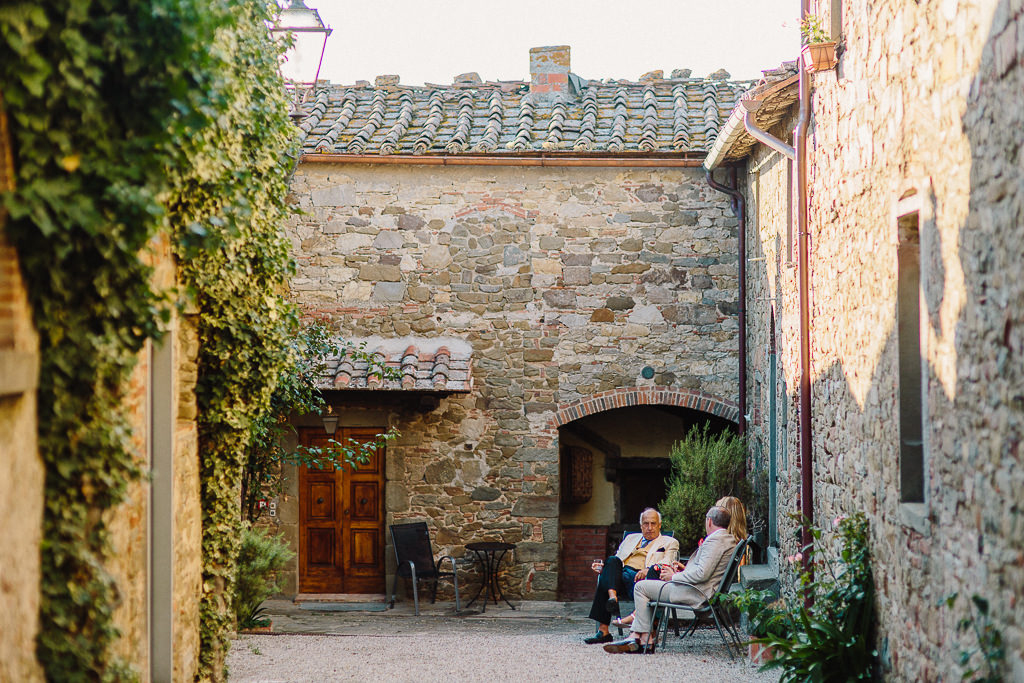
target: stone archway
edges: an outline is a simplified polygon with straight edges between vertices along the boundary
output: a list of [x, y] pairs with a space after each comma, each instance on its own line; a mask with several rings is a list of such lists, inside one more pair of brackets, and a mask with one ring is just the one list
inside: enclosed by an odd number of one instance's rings
[[[735, 404], [710, 394], [691, 390], [648, 387], [628, 387], [589, 396], [557, 407], [549, 423], [550, 429], [558, 434], [560, 491], [558, 511], [558, 523], [560, 546], [558, 591], [561, 599], [586, 599], [593, 589], [593, 575], [589, 568], [590, 559], [606, 556], [644, 508], [655, 504], [663, 497], [665, 482], [670, 470], [669, 454], [672, 443], [692, 426], [706, 421], [716, 429], [735, 429], [739, 411]], [[578, 479], [588, 484], [582, 494], [575, 488]]]
[[739, 409], [736, 403], [707, 393], [693, 390], [662, 387], [625, 387], [596, 394], [573, 401], [558, 408], [551, 421], [551, 429], [555, 430], [564, 425], [584, 417], [612, 409], [643, 405], [660, 405], [681, 407], [701, 411], [737, 423], [739, 416]]

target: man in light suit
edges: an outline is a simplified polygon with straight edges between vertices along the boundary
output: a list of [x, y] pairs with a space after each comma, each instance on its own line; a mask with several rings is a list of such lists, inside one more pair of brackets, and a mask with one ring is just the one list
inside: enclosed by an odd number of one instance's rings
[[602, 564], [595, 562], [591, 568], [600, 575], [591, 611], [589, 617], [598, 622], [598, 630], [595, 635], [584, 640], [586, 644], [609, 643], [614, 640], [608, 629], [613, 615], [618, 615], [618, 592], [624, 590], [631, 590], [637, 581], [659, 576], [653, 565], [663, 564], [668, 565], [679, 557], [679, 545], [676, 539], [661, 534], [661, 514], [653, 508], [647, 508], [640, 515], [641, 532], [627, 535], [614, 555], [609, 558]]
[[[685, 566], [677, 562], [661, 571], [661, 580], [643, 580], [635, 584], [634, 590], [635, 610], [630, 636], [620, 641], [607, 644], [604, 649], [609, 652], [652, 652], [656, 636], [653, 632], [653, 611], [648, 602], [657, 599], [660, 591], [663, 600], [696, 607], [702, 605], [717, 588], [727, 568], [737, 541], [728, 531], [730, 514], [725, 508], [711, 507], [706, 515], [705, 522], [706, 537]], [[670, 586], [661, 592], [667, 580]]]

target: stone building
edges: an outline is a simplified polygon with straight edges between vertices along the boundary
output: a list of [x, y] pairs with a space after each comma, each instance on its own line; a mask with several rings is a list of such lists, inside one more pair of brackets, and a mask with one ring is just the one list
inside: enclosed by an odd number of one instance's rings
[[[1024, 452], [1024, 279], [1024, 133], [1020, 97], [1024, 89], [1024, 10], [1019, 2], [989, 0], [977, 3], [874, 3], [870, 14], [853, 2], [811, 3], [839, 42], [838, 66], [807, 75], [808, 109], [806, 241], [801, 240], [799, 184], [785, 146], [801, 147], [793, 135], [800, 113], [796, 68], [750, 90], [724, 126], [706, 165], [738, 165], [746, 208], [748, 394], [752, 459], [767, 471], [777, 513], [771, 530], [784, 555], [797, 551], [793, 523], [786, 515], [810, 503], [817, 524], [860, 509], [869, 517], [879, 625], [877, 643], [881, 673], [896, 680], [936, 680], [960, 677], [959, 654], [978, 647], [973, 633], [957, 633], [960, 618], [983, 619], [968, 606], [972, 594], [989, 600], [992, 626], [1001, 634], [1005, 649], [1002, 677], [1024, 681], [1024, 509]], [[800, 247], [806, 245], [808, 372], [801, 371]], [[801, 487], [801, 433], [807, 430], [812, 486]], [[752, 123], [784, 145], [758, 144], [742, 121], [747, 110]], [[807, 378], [810, 410], [801, 416], [799, 386]], [[950, 608], [942, 600], [956, 591], [960, 599]]]
[[[506, 577], [510, 594], [529, 599], [569, 597], [594, 590], [588, 563], [663, 495], [670, 448], [694, 423], [734, 429], [738, 419], [737, 221], [726, 197], [707, 186], [700, 164], [739, 94], [752, 84], [731, 82], [725, 72], [695, 79], [686, 71], [648, 73], [638, 81], [587, 81], [570, 72], [568, 46], [531, 49], [531, 82], [487, 82], [467, 73], [448, 85], [403, 86], [397, 76], [320, 90], [302, 126], [305, 146], [292, 183], [293, 203], [303, 211], [288, 228], [299, 267], [291, 294], [306, 312], [403, 372], [403, 381], [379, 382], [353, 364], [333, 364], [324, 391], [339, 421], [334, 438], [365, 438], [393, 426], [402, 433], [377, 460], [351, 474], [291, 472], [289, 489], [273, 505], [276, 518], [299, 554], [288, 591], [300, 593], [382, 593], [394, 570], [387, 524], [427, 520], [435, 547], [463, 558], [467, 541], [499, 539], [518, 544]], [[298, 423], [304, 443], [322, 443], [328, 436], [318, 419]]]
[[[152, 478], [131, 484], [125, 501], [112, 512], [108, 526], [113, 552], [103, 566], [116, 580], [120, 598], [113, 621], [122, 634], [114, 650], [146, 680], [193, 681], [198, 668], [201, 573], [201, 539], [196, 412], [194, 393], [198, 339], [185, 322], [175, 322], [161, 347], [151, 345], [140, 356], [126, 395], [140, 466], [153, 472]], [[0, 681], [42, 681], [45, 675], [35, 655], [39, 621], [45, 466], [37, 446], [36, 394], [39, 370], [39, 341], [34, 328], [26, 285], [21, 276], [18, 253], [2, 231], [5, 217], [0, 211], [0, 470], [0, 510], [5, 520], [4, 542], [0, 548]], [[151, 248], [155, 284], [163, 289], [175, 285], [175, 270], [168, 244], [156, 240]], [[15, 177], [5, 118], [0, 110], [0, 192], [11, 188]]]

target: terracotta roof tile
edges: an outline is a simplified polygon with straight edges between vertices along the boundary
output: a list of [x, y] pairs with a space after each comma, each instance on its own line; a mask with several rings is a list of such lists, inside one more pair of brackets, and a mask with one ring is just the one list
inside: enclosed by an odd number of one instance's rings
[[750, 88], [753, 82], [688, 77], [685, 71], [675, 70], [671, 79], [660, 78], [660, 72], [645, 73], [645, 81], [585, 81], [573, 76], [570, 90], [549, 97], [530, 93], [528, 81], [481, 81], [467, 76], [450, 85], [404, 86], [382, 78], [376, 88], [364, 82], [356, 86], [329, 85], [318, 92], [301, 126], [306, 135], [302, 145], [305, 153], [422, 155], [427, 154], [476, 154], [499, 155], [541, 153], [594, 154], [704, 153], [710, 146], [741, 93]]
[[349, 357], [328, 359], [325, 374], [319, 383], [320, 389], [349, 390], [419, 391], [469, 392], [472, 388], [472, 347], [467, 341], [452, 337], [439, 337], [435, 338], [415, 337], [392, 338], [372, 337], [346, 340], [357, 348], [361, 347], [378, 362], [399, 371], [399, 378], [384, 380], [377, 374], [370, 374], [367, 361], [354, 361]]

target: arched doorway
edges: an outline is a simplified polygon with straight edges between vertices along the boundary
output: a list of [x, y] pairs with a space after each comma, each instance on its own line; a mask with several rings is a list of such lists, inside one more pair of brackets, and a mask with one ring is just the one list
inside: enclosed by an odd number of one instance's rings
[[636, 528], [640, 512], [647, 507], [657, 507], [665, 497], [666, 481], [671, 469], [669, 458], [673, 444], [684, 436], [692, 427], [707, 424], [713, 432], [736, 429], [736, 407], [712, 396], [688, 392], [662, 392], [658, 403], [651, 392], [594, 397], [559, 411], [560, 416], [571, 418], [558, 425], [561, 488], [559, 510], [560, 540], [559, 597], [567, 600], [584, 599], [592, 595], [594, 578], [589, 566], [594, 558], [605, 556], [616, 547], [624, 531]]

